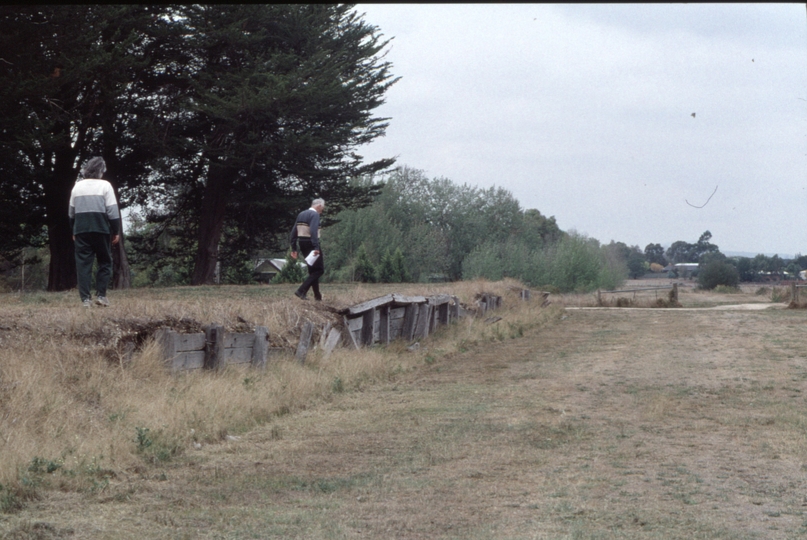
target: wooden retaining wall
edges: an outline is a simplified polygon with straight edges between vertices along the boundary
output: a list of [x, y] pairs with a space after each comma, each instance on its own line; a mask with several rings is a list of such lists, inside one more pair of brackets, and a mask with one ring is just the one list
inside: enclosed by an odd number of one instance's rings
[[395, 294], [389, 294], [351, 307], [342, 311], [350, 342], [356, 349], [377, 343], [386, 344], [395, 339], [403, 339], [408, 341], [425, 338], [436, 329], [438, 325], [447, 325], [453, 320], [466, 315], [457, 297], [448, 295], [425, 296], [406, 296]]
[[268, 346], [268, 328], [259, 325], [253, 333], [228, 333], [219, 324], [205, 327], [205, 333], [181, 334], [168, 329], [160, 329], [155, 336], [162, 349], [165, 360], [169, 368], [173, 371], [200, 369], [219, 370], [227, 365], [246, 364], [261, 368], [265, 366], [270, 348]]
[[[326, 359], [340, 343], [359, 348], [376, 344], [387, 344], [396, 339], [410, 341], [424, 339], [439, 327], [470, 314], [485, 315], [488, 311], [500, 308], [502, 297], [491, 294], [481, 294], [476, 303], [478, 309], [469, 311], [463, 308], [456, 296], [444, 294], [426, 297], [390, 294], [349, 307], [341, 312], [347, 334], [343, 339], [341, 331], [328, 325], [320, 332], [319, 346], [325, 351]], [[228, 333], [219, 325], [213, 324], [204, 328], [204, 333], [182, 334], [164, 328], [157, 332], [156, 338], [162, 349], [166, 364], [172, 372], [198, 369], [219, 370], [228, 365], [247, 365], [264, 368], [269, 354], [282, 349], [268, 347], [268, 328], [260, 326], [252, 333]], [[314, 323], [306, 322], [303, 326], [295, 357], [302, 364], [312, 344], [315, 328]], [[522, 291], [521, 298], [529, 301], [529, 291]]]

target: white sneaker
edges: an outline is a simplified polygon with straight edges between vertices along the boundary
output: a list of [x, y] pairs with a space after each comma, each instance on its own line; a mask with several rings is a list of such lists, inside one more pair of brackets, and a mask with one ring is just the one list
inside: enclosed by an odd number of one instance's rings
[[108, 300], [105, 296], [98, 296], [95, 301], [96, 304], [100, 306], [107, 307], [110, 305], [110, 304]]
[[92, 304], [90, 299], [87, 299], [82, 302], [82, 306], [86, 308], [90, 308]]

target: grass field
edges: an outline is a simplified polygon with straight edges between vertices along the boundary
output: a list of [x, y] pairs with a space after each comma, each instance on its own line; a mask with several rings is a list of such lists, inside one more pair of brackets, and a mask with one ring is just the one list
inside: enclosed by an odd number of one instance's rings
[[[402, 344], [359, 352], [339, 351], [327, 362], [314, 358], [302, 368], [286, 357], [260, 373], [232, 370], [219, 374], [166, 375], [148, 343], [128, 362], [115, 362], [107, 336], [110, 321], [183, 319], [238, 325], [238, 318], [269, 326], [272, 333], [292, 343], [294, 322], [312, 307], [288, 300], [289, 288], [259, 287], [128, 291], [112, 295], [114, 307], [85, 314], [70, 295], [1, 298], [0, 339], [0, 505], [0, 538], [506, 538], [799, 538], [807, 534], [807, 360], [804, 355], [804, 310], [752, 309], [772, 302], [755, 288], [724, 295], [681, 289], [682, 309], [563, 309], [594, 305], [592, 295], [556, 297], [549, 308], [519, 302], [507, 282], [430, 285], [431, 292], [453, 292], [466, 302], [483, 289], [506, 296], [499, 323], [465, 320], [432, 337], [413, 353]], [[329, 288], [328, 304], [334, 308], [389, 292], [389, 288]], [[707, 309], [742, 304], [746, 309]], [[107, 344], [93, 347], [87, 335]]]

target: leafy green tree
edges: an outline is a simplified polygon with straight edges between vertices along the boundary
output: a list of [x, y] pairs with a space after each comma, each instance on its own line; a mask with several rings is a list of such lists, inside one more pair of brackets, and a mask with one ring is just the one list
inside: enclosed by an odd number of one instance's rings
[[407, 282], [411, 281], [403, 253], [400, 247], [398, 247], [393, 254], [392, 259], [392, 268], [395, 276], [399, 282]]
[[644, 255], [638, 246], [628, 246], [622, 242], [616, 242], [612, 241], [609, 245], [605, 246], [605, 249], [611, 252], [613, 256], [624, 263], [628, 270], [629, 277], [633, 279], [637, 279], [644, 275], [649, 270], [649, 265], [646, 261]]
[[306, 274], [301, 264], [296, 260], [291, 257], [291, 251], [288, 251], [285, 257], [285, 263], [283, 267], [273, 279], [272, 283], [278, 284], [285, 283], [294, 283], [298, 284], [304, 281]]
[[752, 259], [745, 257], [739, 257], [736, 261], [736, 268], [737, 268], [740, 281], [745, 282], [753, 282], [757, 280], [757, 275], [753, 267], [752, 263]]
[[697, 248], [695, 245], [682, 241], [676, 241], [667, 249], [666, 254], [667, 259], [673, 264], [697, 262]]
[[[145, 168], [158, 149], [148, 125], [160, 103], [148, 97], [158, 65], [163, 65], [176, 25], [166, 6], [118, 5], [11, 5], [0, 8], [0, 176], [0, 251], [7, 255], [25, 245], [41, 245], [44, 227], [50, 252], [48, 290], [63, 290], [75, 287], [76, 281], [72, 239], [67, 216], [70, 193], [82, 164], [93, 155], [102, 155], [107, 163], [107, 176], [118, 191], [120, 206], [125, 208], [148, 178]], [[117, 259], [116, 274], [128, 273], [125, 256]]]
[[[387, 249], [378, 268], [378, 281], [384, 283], [399, 283], [403, 281], [400, 271], [400, 267], [396, 263], [395, 259], [388, 249]], [[401, 253], [401, 262], [402, 260], [402, 254], [399, 247], [395, 254]]]
[[349, 6], [325, 4], [254, 4], [246, 5], [190, 5], [179, 8], [192, 31], [186, 40], [193, 68], [184, 73], [178, 84], [187, 89], [183, 105], [189, 113], [173, 130], [176, 136], [186, 135], [198, 158], [197, 175], [189, 178], [199, 206], [195, 207], [199, 228], [192, 284], [211, 282], [224, 229], [229, 221], [247, 238], [258, 240], [269, 237], [263, 233], [287, 229], [297, 212], [308, 205], [314, 196], [323, 196], [334, 210], [354, 200], [357, 193], [348, 184], [348, 178], [387, 168], [393, 161], [388, 159], [366, 164], [353, 150], [384, 134], [387, 119], [372, 117], [372, 111], [383, 103], [385, 92], [394, 82], [382, 53], [388, 42], [381, 40], [377, 28], [366, 23]]
[[353, 277], [355, 281], [374, 283], [377, 281], [377, 271], [375, 265], [371, 262], [363, 245], [361, 245], [358, 249], [353, 267]]
[[655, 263], [660, 265], [663, 267], [667, 265], [667, 260], [664, 255], [665, 251], [663, 247], [659, 243], [653, 244], [651, 243], [646, 246], [644, 250], [645, 259], [649, 264]]
[[730, 287], [736, 287], [739, 285], [740, 275], [736, 267], [724, 258], [716, 257], [708, 259], [707, 263], [699, 268], [698, 281], [701, 288], [709, 290], [713, 289], [719, 285]]
[[625, 262], [616, 257], [609, 257], [609, 250], [603, 249], [597, 240], [573, 233], [566, 236], [556, 244], [538, 252], [533, 266], [534, 272], [530, 282], [536, 285], [541, 284], [554, 286], [562, 292], [578, 291], [583, 292], [594, 290], [598, 288], [613, 289], [623, 282], [626, 274]]
[[179, 218], [171, 221], [149, 222], [138, 213], [133, 213], [129, 215], [130, 227], [124, 240], [127, 244], [133, 274], [132, 285], [136, 287], [149, 286], [173, 286], [190, 284], [190, 274], [193, 265], [192, 240], [185, 235], [186, 229], [192, 225]]
[[680, 263], [697, 263], [704, 254], [719, 252], [718, 246], [709, 242], [713, 235], [707, 230], [701, 235], [696, 243], [692, 244], [682, 241], [676, 241], [667, 250], [666, 255], [669, 261], [675, 264]]

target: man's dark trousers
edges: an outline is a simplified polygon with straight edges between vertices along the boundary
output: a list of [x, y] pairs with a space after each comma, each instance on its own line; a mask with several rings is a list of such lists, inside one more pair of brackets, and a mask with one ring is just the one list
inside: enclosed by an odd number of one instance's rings
[[[319, 279], [324, 273], [324, 268], [323, 255], [320, 249], [320, 253], [313, 265], [307, 265], [309, 274], [306, 280], [302, 283], [297, 292], [302, 296], [305, 296], [310, 288], [312, 289], [316, 300], [322, 300], [319, 287]], [[303, 257], [307, 257], [314, 249], [310, 239], [304, 238], [299, 238], [299, 246]]]
[[102, 233], [90, 232], [75, 235], [75, 253], [79, 294], [82, 300], [87, 300], [91, 298], [90, 289], [93, 263], [96, 257], [98, 261], [98, 270], [96, 274], [96, 288], [97, 296], [106, 296], [107, 288], [113, 273], [111, 242], [111, 235]]

